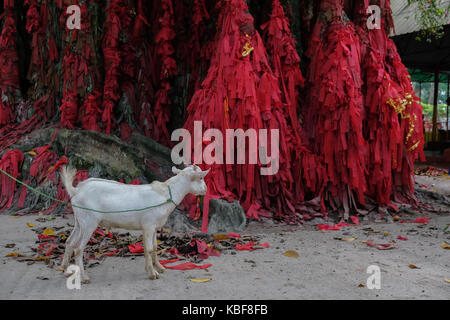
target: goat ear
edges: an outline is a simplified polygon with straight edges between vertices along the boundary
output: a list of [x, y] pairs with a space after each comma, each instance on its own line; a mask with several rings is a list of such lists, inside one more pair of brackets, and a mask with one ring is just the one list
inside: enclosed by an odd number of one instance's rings
[[175, 167], [172, 167], [172, 170], [173, 174], [178, 175], [180, 173], [181, 173], [182, 170], [179, 169]]

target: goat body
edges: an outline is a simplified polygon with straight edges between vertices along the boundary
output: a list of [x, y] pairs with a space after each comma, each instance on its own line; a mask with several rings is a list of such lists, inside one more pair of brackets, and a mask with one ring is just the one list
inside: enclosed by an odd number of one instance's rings
[[146, 263], [146, 269], [150, 279], [157, 279], [164, 269], [157, 260], [156, 252], [157, 248], [156, 234], [158, 229], [162, 228], [170, 215], [187, 194], [202, 195], [206, 194], [207, 188], [203, 179], [210, 171], [202, 171], [196, 166], [191, 166], [181, 170], [173, 168], [173, 172], [177, 175], [164, 182], [154, 182], [148, 185], [128, 185], [112, 181], [100, 179], [89, 179], [73, 187], [73, 179], [76, 172], [72, 168], [63, 167], [61, 176], [65, 187], [71, 198], [75, 219], [75, 227], [66, 243], [66, 250], [62, 264], [65, 271], [74, 252], [75, 262], [80, 268], [82, 281], [88, 283], [89, 279], [84, 269], [83, 262], [83, 252], [93, 232], [100, 226], [108, 228], [119, 228], [129, 230], [143, 230], [144, 248]]

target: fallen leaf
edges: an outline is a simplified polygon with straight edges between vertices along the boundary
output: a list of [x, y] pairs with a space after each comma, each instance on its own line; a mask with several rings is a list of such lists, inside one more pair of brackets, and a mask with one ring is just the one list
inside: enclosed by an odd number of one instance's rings
[[358, 287], [363, 288], [365, 287], [365, 285], [361, 283], [358, 285]]
[[55, 271], [59, 271], [60, 272], [65, 271], [64, 268], [56, 268]]
[[299, 258], [299, 254], [295, 251], [294, 250], [290, 250], [286, 252], [283, 255], [287, 257], [294, 258]]
[[46, 257], [39, 257], [32, 259], [35, 261], [43, 261], [51, 258], [48, 256], [44, 256]]
[[228, 235], [222, 234], [218, 234], [214, 235], [214, 241], [219, 241], [228, 240], [230, 237]]
[[413, 264], [411, 264], [410, 263], [409, 268], [414, 269], [421, 269]]
[[48, 228], [44, 230], [42, 234], [45, 236], [54, 236], [55, 234], [53, 230], [52, 229], [48, 229]]
[[384, 232], [384, 236], [390, 236], [390, 233], [386, 232]]
[[408, 241], [408, 238], [406, 237], [400, 236], [399, 235], [397, 239], [400, 240], [404, 241]]
[[5, 248], [14, 248], [16, 246], [13, 242], [13, 244], [7, 244], [6, 243]]
[[445, 277], [445, 282], [450, 283], [450, 279], [446, 278]]
[[449, 250], [450, 249], [450, 245], [445, 242], [443, 242], [441, 246], [443, 249]]
[[27, 226], [31, 228], [35, 227], [36, 225], [31, 223], [27, 223]]
[[36, 152], [32, 151], [29, 151], [28, 154], [32, 156], [36, 156], [37, 155]]
[[13, 252], [8, 254], [4, 257], [11, 257], [18, 256], [21, 254], [18, 252]]
[[352, 242], [356, 240], [356, 238], [343, 238], [340, 240], [347, 242]]
[[400, 221], [400, 217], [397, 215], [396, 214], [393, 218], [394, 221]]
[[208, 282], [212, 280], [212, 278], [200, 278], [202, 279], [189, 278], [190, 281], [194, 283], [204, 283]]

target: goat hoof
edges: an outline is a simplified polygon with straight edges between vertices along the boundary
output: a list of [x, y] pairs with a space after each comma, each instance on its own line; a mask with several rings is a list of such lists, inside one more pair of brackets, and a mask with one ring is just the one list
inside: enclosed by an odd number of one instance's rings
[[150, 280], [154, 280], [159, 279], [159, 275], [156, 271], [154, 274], [150, 274], [149, 277]]
[[155, 265], [157, 266], [155, 266], [157, 272], [161, 274], [165, 272], [165, 271], [164, 267], [160, 266]]
[[64, 275], [64, 276], [68, 278], [72, 276], [74, 273], [75, 272], [70, 272], [66, 269], [65, 268]]

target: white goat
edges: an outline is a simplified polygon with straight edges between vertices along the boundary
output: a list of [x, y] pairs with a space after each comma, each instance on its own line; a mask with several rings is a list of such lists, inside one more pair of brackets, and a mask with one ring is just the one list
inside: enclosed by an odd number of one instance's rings
[[[164, 269], [157, 259], [157, 243], [156, 236], [157, 230], [164, 226], [169, 216], [188, 194], [199, 195], [206, 195], [207, 187], [203, 179], [210, 171], [202, 171], [198, 166], [190, 166], [182, 170], [173, 167], [172, 172], [177, 175], [164, 182], [154, 182], [148, 185], [128, 185], [112, 181], [100, 179], [89, 179], [73, 187], [73, 181], [76, 170], [71, 168], [63, 167], [61, 176], [64, 185], [71, 198], [71, 202], [74, 206], [75, 227], [66, 243], [66, 249], [62, 264], [62, 269], [66, 270], [74, 252], [76, 263], [80, 269], [82, 283], [89, 283], [89, 278], [84, 270], [83, 261], [83, 252], [94, 231], [100, 226], [108, 228], [118, 228], [130, 230], [142, 230], [143, 234], [146, 268], [149, 278], [153, 280], [159, 278], [159, 273], [163, 273]], [[158, 206], [144, 211], [119, 212], [117, 211], [138, 210], [153, 206]], [[79, 207], [92, 209], [97, 211], [81, 209]]]

